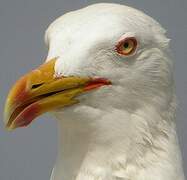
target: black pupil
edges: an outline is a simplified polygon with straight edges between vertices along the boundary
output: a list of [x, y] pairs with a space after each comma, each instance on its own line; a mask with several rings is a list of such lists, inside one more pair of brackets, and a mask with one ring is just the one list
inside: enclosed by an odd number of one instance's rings
[[124, 43], [124, 48], [128, 48], [129, 47], [129, 43], [127, 42]]

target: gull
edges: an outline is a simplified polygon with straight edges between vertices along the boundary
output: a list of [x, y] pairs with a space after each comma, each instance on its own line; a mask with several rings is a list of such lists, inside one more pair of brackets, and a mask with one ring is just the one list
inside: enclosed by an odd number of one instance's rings
[[11, 89], [6, 101], [4, 117], [6, 128], [10, 130], [28, 125], [37, 117], [46, 112], [50, 112], [57, 118], [58, 134], [58, 153], [55, 165], [52, 172], [51, 180], [184, 180], [181, 154], [176, 131], [175, 113], [177, 108], [173, 76], [173, 64], [169, 44], [170, 40], [166, 36], [166, 31], [159, 23], [139, 10], [121, 4], [99, 3], [88, 6], [82, 9], [70, 12], [60, 17], [49, 26], [45, 35], [45, 41], [49, 49], [45, 63], [20, 78]]

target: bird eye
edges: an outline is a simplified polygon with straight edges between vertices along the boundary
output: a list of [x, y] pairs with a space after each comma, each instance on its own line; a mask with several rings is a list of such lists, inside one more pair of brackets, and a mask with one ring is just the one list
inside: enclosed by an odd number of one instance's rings
[[119, 53], [117, 54], [128, 56], [126, 55], [130, 55], [134, 53], [137, 47], [137, 40], [133, 37], [129, 37], [127, 38], [126, 38], [120, 41], [119, 42], [116, 46], [116, 51]]

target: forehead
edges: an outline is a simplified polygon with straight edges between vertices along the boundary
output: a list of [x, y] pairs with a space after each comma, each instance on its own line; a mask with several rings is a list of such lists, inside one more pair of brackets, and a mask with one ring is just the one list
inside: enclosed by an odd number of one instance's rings
[[143, 13], [135, 9], [126, 6], [110, 4], [99, 4], [91, 6], [79, 10], [68, 13], [62, 16], [53, 22], [49, 27], [47, 31], [46, 36], [47, 41], [57, 38], [69, 39], [71, 42], [71, 38], [75, 39], [80, 36], [82, 39], [87, 38], [98, 38], [104, 34], [106, 39], [107, 35], [108, 37], [112, 37], [117, 36], [126, 32], [133, 32], [138, 31], [139, 35], [140, 33], [145, 31], [150, 32], [150, 27], [151, 27], [157, 24], [154, 20]]
[[86, 35], [87, 38], [91, 37], [94, 37], [102, 35], [105, 33], [105, 35], [113, 33], [115, 31], [122, 31], [120, 27], [123, 23], [120, 18], [116, 16], [113, 14], [109, 14], [101, 15], [99, 18], [99, 14], [87, 13], [84, 11], [75, 11], [77, 12], [72, 12], [65, 15], [61, 17], [51, 24], [48, 30], [47, 31], [48, 40], [49, 40], [57, 38], [70, 39], [75, 39], [80, 36], [83, 40], [84, 39]]
[[77, 49], [77, 44], [79, 48], [91, 47], [95, 46], [99, 44], [113, 44], [123, 35], [130, 32], [138, 38], [140, 43], [147, 44], [151, 42], [165, 46], [166, 42], [168, 42], [165, 36], [165, 31], [160, 25], [160, 24], [150, 17], [142, 12], [133, 8], [127, 6], [115, 4], [102, 4], [92, 5], [82, 9], [70, 12], [60, 17], [52, 23], [49, 27], [46, 32], [45, 39], [46, 43], [50, 46], [50, 51], [58, 51], [54, 49], [62, 49], [62, 45], [64, 50], [68, 49], [69, 47], [76, 46], [75, 48]]

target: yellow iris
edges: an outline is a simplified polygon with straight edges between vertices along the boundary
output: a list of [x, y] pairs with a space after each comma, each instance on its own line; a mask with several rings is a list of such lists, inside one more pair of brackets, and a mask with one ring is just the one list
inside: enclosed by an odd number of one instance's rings
[[134, 44], [135, 45], [133, 40], [129, 39], [130, 40], [125, 41], [122, 46], [122, 49], [123, 53], [127, 54], [131, 53], [134, 48]]
[[135, 38], [133, 37], [129, 37], [131, 38], [127, 38], [119, 42], [117, 46], [116, 47], [118, 53], [122, 55], [130, 55], [135, 52], [135, 51], [137, 47], [137, 42]]

